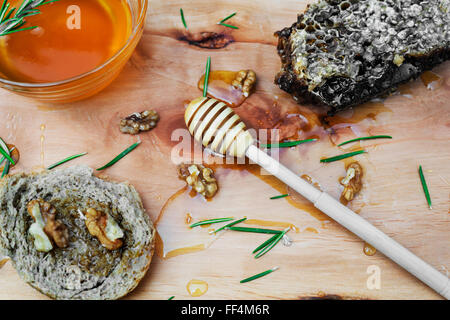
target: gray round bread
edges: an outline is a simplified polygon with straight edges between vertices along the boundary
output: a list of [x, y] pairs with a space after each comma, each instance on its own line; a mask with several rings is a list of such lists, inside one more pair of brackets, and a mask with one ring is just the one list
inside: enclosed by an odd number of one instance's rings
[[[116, 299], [124, 296], [135, 288], [149, 268], [154, 249], [155, 229], [144, 209], [139, 195], [131, 185], [107, 181], [93, 176], [93, 170], [85, 165], [70, 168], [31, 174], [18, 174], [5, 178], [0, 184], [0, 254], [10, 257], [14, 266], [22, 279], [43, 293], [55, 299]], [[33, 238], [28, 231], [30, 226], [34, 221], [27, 211], [27, 203], [36, 199], [42, 199], [54, 206], [57, 211], [57, 216], [69, 229], [69, 245], [66, 249], [56, 247], [48, 253], [39, 252], [35, 249]], [[108, 250], [102, 246], [98, 239], [90, 234], [80, 213], [89, 208], [105, 211], [113, 217], [124, 233], [123, 246], [116, 250]]]

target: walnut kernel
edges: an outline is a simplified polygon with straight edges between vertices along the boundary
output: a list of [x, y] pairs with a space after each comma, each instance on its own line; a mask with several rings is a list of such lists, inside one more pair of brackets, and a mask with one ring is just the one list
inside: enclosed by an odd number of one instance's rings
[[123, 241], [121, 239], [124, 235], [120, 228], [111, 216], [105, 213], [96, 210], [92, 208], [88, 208], [84, 214], [86, 219], [85, 223], [88, 230], [91, 235], [96, 237], [100, 241], [103, 246], [109, 250], [114, 250], [118, 249], [123, 246]]
[[188, 185], [192, 187], [197, 193], [202, 194], [206, 198], [210, 198], [214, 197], [218, 190], [218, 185], [213, 170], [202, 165], [188, 164], [182, 164], [178, 166], [178, 172], [179, 178], [185, 180]]
[[160, 118], [157, 112], [153, 110], [147, 110], [140, 113], [137, 112], [130, 115], [124, 119], [120, 120], [120, 130], [122, 133], [131, 134], [133, 135], [138, 134], [143, 131], [148, 131], [154, 129], [157, 125]]
[[347, 172], [347, 176], [339, 182], [345, 187], [343, 191], [342, 196], [346, 201], [352, 201], [356, 195], [356, 194], [360, 192], [362, 188], [362, 184], [363, 170], [361, 165], [357, 162], [353, 162], [346, 167]]
[[[68, 246], [69, 242], [69, 235], [67, 227], [60, 220], [56, 219], [56, 209], [49, 203], [41, 199], [28, 202], [27, 211], [31, 215], [35, 222], [30, 228], [31, 233], [35, 236], [35, 244], [43, 250], [36, 249], [40, 251], [49, 252], [52, 248], [51, 243], [48, 243], [48, 241], [55, 243], [57, 247], [64, 248]], [[45, 239], [45, 235], [46, 235], [49, 239]], [[39, 242], [42, 246], [38, 245]], [[44, 235], [42, 231], [46, 234]]]
[[256, 81], [256, 74], [254, 71], [250, 70], [242, 70], [238, 72], [236, 77], [232, 84], [235, 88], [241, 89], [245, 97], [249, 96], [251, 91], [253, 88]]

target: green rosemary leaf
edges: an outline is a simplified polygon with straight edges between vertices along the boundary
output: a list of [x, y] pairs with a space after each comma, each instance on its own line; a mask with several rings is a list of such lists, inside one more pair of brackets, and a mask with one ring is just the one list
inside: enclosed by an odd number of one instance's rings
[[85, 152], [83, 153], [71, 156], [60, 161], [48, 167], [47, 170], [50, 170], [56, 167], [74, 159], [78, 158], [87, 154], [87, 152]]
[[176, 297], [174, 296], [170, 296], [172, 297], [168, 298], [168, 300], [172, 300]]
[[237, 12], [234, 13], [221, 20], [218, 24], [223, 23], [228, 20], [235, 16], [237, 13]]
[[206, 69], [204, 83], [203, 97], [205, 97], [207, 96], [208, 88], [209, 77], [211, 65], [211, 57], [208, 57], [206, 67]]
[[210, 233], [214, 233], [214, 234], [225, 229], [233, 226], [246, 220], [248, 219], [246, 218], [242, 218], [242, 219], [234, 221], [216, 230]]
[[182, 22], [186, 30], [188, 30], [188, 28], [185, 20], [184, 13], [183, 9], [181, 7], [180, 9], [180, 13]]
[[276, 196], [269, 198], [272, 200], [278, 199], [285, 198], [289, 196], [289, 194], [285, 194], [277, 196]]
[[271, 144], [265, 144], [261, 145], [261, 147], [266, 148], [280, 148], [293, 147], [302, 144], [306, 143], [311, 142], [317, 141], [317, 139], [305, 139], [307, 140], [293, 141], [286, 142]]
[[7, 3], [7, 0], [4, 0], [4, 1], [1, 8], [0, 9], [0, 23], [2, 22], [8, 9], [10, 5], [11, 4]]
[[42, 13], [37, 8], [43, 5], [59, 1], [60, 0], [43, 1], [45, 0], [24, 0], [17, 10], [14, 8], [10, 8], [10, 5], [7, 0], [4, 1], [0, 10], [0, 37], [17, 32], [22, 31], [30, 30], [36, 28], [36, 26], [33, 27], [21, 28], [26, 22], [24, 18]]
[[262, 244], [255, 249], [252, 253], [254, 254], [259, 251], [263, 249], [269, 245], [278, 238], [278, 236], [280, 235], [276, 234], [270, 238]]
[[360, 150], [358, 151], [352, 152], [337, 156], [320, 160], [320, 162], [325, 163], [333, 162], [337, 161], [351, 157], [361, 154], [366, 153], [366, 151], [364, 150]]
[[220, 25], [234, 29], [240, 29], [236, 26], [235, 26], [224, 23], [223, 24], [222, 22], [218, 24]]
[[279, 267], [276, 267], [271, 269], [258, 274], [253, 276], [240, 281], [240, 283], [244, 283], [252, 281], [265, 276], [279, 269]]
[[15, 10], [15, 8], [12, 8], [9, 12], [4, 18], [4, 22], [5, 21], [11, 18]]
[[362, 137], [350, 140], [342, 143], [338, 145], [338, 147], [354, 142], [366, 140], [381, 139], [393, 139], [392, 136], [384, 135], [376, 135], [378, 136], [374, 136]]
[[216, 219], [204, 220], [190, 225], [190, 228], [193, 228], [199, 226], [212, 224], [226, 222], [233, 220], [235, 219], [233, 218], [220, 218]]
[[31, 30], [37, 28], [37, 26], [32, 26], [34, 27], [30, 27], [19, 29], [18, 29], [11, 31], [2, 33], [2, 35], [7, 35], [18, 32], [22, 31]]
[[11, 156], [9, 154], [9, 149], [7, 153], [6, 149], [5, 151], [4, 148], [0, 146], [0, 152], [10, 163], [11, 161], [11, 164], [15, 165], [15, 163]]
[[[5, 161], [9, 162], [9, 160], [7, 160], [5, 156], [2, 156], [1, 160], [0, 158], [0, 167]], [[14, 147], [10, 149], [9, 150], [10, 155], [11, 153], [15, 148], [16, 147]]]
[[419, 169], [419, 174], [422, 185], [426, 198], [429, 208], [432, 209], [432, 201], [429, 192], [428, 188], [423, 172], [422, 166], [420, 166]]
[[229, 227], [225, 229], [234, 231], [247, 232], [254, 233], [273, 234], [281, 234], [282, 232], [283, 231], [268, 229], [255, 228], [239, 227]]
[[255, 256], [255, 259], [257, 259], [264, 255], [268, 252], [274, 247], [278, 244], [278, 242], [282, 239], [289, 229], [289, 227], [282, 232], [268, 245], [260, 252]]
[[1, 177], [2, 178], [8, 174], [10, 166], [10, 162], [8, 160], [5, 164]]
[[129, 147], [117, 156], [111, 161], [104, 166], [100, 168], [97, 169], [97, 171], [100, 171], [105, 169], [113, 165], [124, 157], [129, 153], [134, 150], [137, 146], [139, 146], [141, 142], [140, 141], [135, 143]]

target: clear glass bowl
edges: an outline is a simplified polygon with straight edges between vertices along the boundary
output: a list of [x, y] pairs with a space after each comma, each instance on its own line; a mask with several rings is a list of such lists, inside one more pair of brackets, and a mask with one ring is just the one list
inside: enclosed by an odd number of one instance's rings
[[130, 36], [125, 45], [112, 57], [100, 66], [88, 72], [66, 80], [48, 83], [27, 83], [11, 81], [0, 77], [0, 87], [4, 88], [18, 94], [41, 101], [51, 103], [66, 103], [84, 99], [89, 97], [97, 93], [108, 86], [119, 74], [134, 51], [143, 33], [148, 6], [148, 0], [128, 0], [131, 12], [132, 22], [132, 31]]

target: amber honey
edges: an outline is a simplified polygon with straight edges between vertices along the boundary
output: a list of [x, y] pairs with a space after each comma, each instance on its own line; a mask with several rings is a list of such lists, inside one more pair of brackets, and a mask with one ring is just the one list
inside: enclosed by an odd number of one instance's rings
[[[26, 18], [27, 24], [23, 27], [38, 26], [34, 30], [23, 31], [0, 37], [0, 76], [12, 81], [35, 83], [55, 82], [65, 80], [86, 73], [100, 66], [117, 53], [126, 43], [132, 31], [131, 11], [126, 0], [60, 0], [60, 1], [39, 7], [41, 14]], [[13, 0], [9, 2], [15, 7], [20, 6], [21, 0]]]

